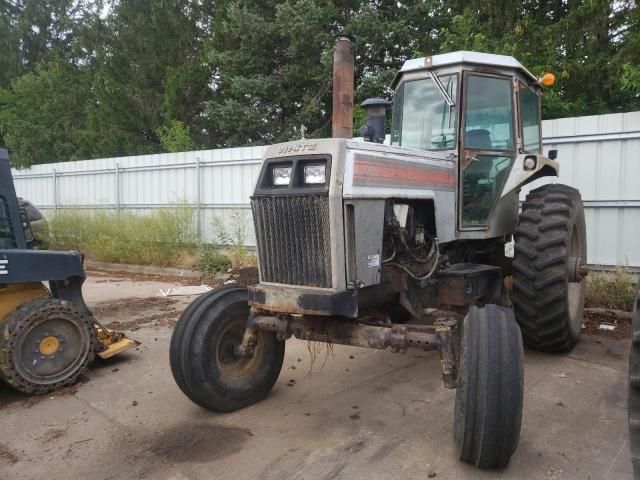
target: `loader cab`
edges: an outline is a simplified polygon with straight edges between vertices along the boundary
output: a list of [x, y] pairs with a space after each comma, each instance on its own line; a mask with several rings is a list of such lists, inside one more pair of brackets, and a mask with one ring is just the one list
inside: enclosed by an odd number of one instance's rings
[[7, 150], [0, 149], [0, 249], [15, 249], [19, 248], [23, 249], [27, 248], [24, 232], [22, 219], [20, 215], [20, 210], [12, 179], [10, 165]]
[[457, 228], [461, 233], [488, 230], [508, 175], [518, 155], [529, 153], [537, 154], [541, 153], [541, 129], [540, 102], [541, 90], [538, 79], [512, 57], [507, 56], [461, 51], [406, 61], [391, 85], [395, 92], [391, 136], [391, 144], [403, 147], [442, 152], [456, 158], [458, 171], [458, 208]]

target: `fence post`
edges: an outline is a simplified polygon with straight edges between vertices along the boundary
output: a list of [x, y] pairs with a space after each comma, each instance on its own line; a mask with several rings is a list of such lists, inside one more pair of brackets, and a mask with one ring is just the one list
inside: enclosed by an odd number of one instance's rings
[[195, 169], [196, 191], [196, 218], [197, 238], [199, 242], [202, 242], [201, 207], [201, 183], [200, 158], [199, 155], [196, 159]]
[[54, 212], [56, 216], [58, 212], [58, 188], [57, 175], [57, 171], [54, 167], [53, 172], [53, 185], [54, 207]]
[[120, 167], [119, 162], [116, 162], [115, 167], [115, 172], [116, 194], [116, 209], [118, 217], [120, 215], [121, 203], [121, 196]]

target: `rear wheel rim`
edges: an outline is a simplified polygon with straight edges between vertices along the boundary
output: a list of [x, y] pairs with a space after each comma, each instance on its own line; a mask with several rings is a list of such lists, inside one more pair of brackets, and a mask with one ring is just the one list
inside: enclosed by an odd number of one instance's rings
[[[582, 315], [584, 307], [584, 300], [586, 283], [583, 278], [580, 282], [568, 282], [567, 287], [567, 306], [572, 333], [576, 336], [580, 333], [582, 322]], [[579, 259], [584, 263], [586, 260], [580, 235], [580, 231], [578, 225], [574, 225], [572, 231], [570, 243], [567, 256], [569, 258], [574, 257]]]

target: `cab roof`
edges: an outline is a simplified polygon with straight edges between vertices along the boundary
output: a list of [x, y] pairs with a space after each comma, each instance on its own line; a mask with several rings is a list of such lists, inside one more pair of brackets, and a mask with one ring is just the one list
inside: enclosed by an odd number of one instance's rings
[[521, 73], [534, 82], [538, 82], [538, 78], [525, 68], [521, 63], [511, 56], [469, 51], [457, 51], [455, 52], [447, 53], [407, 60], [394, 78], [391, 85], [393, 89], [397, 83], [402, 74], [409, 71], [424, 70], [446, 66], [461, 64], [468, 64], [492, 66], [513, 69]]

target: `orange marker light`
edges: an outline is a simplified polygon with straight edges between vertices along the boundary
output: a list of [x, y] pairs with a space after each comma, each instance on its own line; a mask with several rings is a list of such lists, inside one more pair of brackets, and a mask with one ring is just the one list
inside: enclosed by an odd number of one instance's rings
[[555, 75], [551, 73], [546, 73], [540, 78], [540, 82], [543, 86], [547, 87], [551, 87], [555, 82]]

